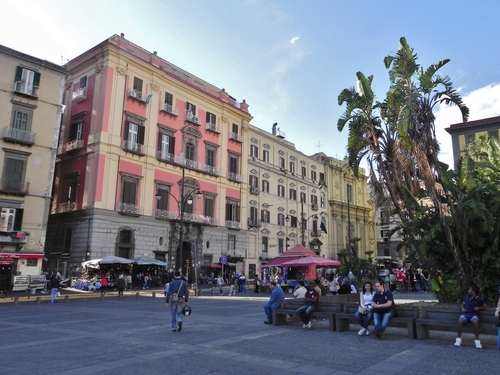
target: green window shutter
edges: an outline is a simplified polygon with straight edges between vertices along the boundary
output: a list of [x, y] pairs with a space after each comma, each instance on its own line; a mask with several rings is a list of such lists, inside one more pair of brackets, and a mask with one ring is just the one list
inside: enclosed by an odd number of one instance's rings
[[19, 66], [16, 68], [15, 81], [15, 82], [20, 81], [21, 81], [22, 77], [23, 68]]
[[39, 86], [40, 82], [40, 80], [41, 74], [37, 72], [34, 73], [33, 85], [35, 86]]

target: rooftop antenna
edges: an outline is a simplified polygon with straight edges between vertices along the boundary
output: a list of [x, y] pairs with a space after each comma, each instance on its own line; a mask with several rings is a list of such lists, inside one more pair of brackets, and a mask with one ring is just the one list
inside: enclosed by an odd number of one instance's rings
[[318, 141], [318, 143], [316, 147], [318, 147], [318, 152], [321, 152], [321, 150], [320, 150], [322, 145], [320, 141]]

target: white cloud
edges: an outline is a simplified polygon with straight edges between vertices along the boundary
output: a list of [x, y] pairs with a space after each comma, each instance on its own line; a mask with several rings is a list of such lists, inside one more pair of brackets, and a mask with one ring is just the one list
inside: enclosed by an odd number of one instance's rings
[[[470, 111], [469, 120], [470, 121], [493, 117], [500, 115], [500, 83], [492, 83], [492, 84], [462, 95], [464, 103], [468, 106]], [[451, 107], [444, 107], [436, 112], [436, 136], [441, 145], [441, 151], [439, 155], [439, 160], [446, 163], [451, 167], [454, 165], [453, 160], [453, 154], [451, 136], [445, 129], [453, 124], [462, 123], [461, 113], [455, 105]]]
[[291, 44], [295, 44], [296, 41], [299, 40], [299, 37], [293, 37], [290, 41]]

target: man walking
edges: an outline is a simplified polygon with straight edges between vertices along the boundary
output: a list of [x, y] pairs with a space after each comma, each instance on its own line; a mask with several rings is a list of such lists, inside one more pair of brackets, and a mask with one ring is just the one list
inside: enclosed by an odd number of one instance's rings
[[267, 319], [264, 323], [267, 324], [272, 324], [273, 320], [272, 319], [272, 311], [277, 309], [281, 307], [281, 302], [285, 299], [284, 292], [280, 286], [275, 286], [278, 284], [274, 281], [270, 283], [271, 296], [269, 300], [264, 307], [264, 309]]
[[296, 314], [303, 323], [303, 328], [311, 329], [311, 325], [310, 316], [315, 310], [319, 301], [320, 294], [315, 288], [315, 283], [311, 281], [308, 285], [308, 289], [304, 297], [304, 301], [305, 305], [300, 307], [296, 310]]
[[54, 303], [57, 299], [57, 293], [59, 289], [60, 285], [59, 279], [56, 275], [52, 275], [50, 282], [50, 288], [51, 296], [50, 303]]
[[462, 315], [459, 317], [457, 333], [457, 337], [454, 345], [458, 347], [462, 345], [462, 340], [461, 336], [463, 331], [464, 324], [468, 323], [472, 323], [474, 327], [475, 341], [475, 347], [481, 350], [482, 346], [479, 337], [479, 311], [486, 309], [485, 301], [479, 296], [479, 288], [476, 286], [471, 286], [468, 292], [469, 294], [464, 300], [462, 306]]
[[[189, 306], [188, 300], [189, 294], [187, 283], [181, 278], [181, 273], [177, 270], [174, 274], [174, 280], [171, 281], [166, 298], [166, 307], [168, 308], [170, 304], [171, 314], [171, 326], [173, 332], [181, 332], [183, 327], [183, 321], [182, 306]], [[170, 299], [174, 293], [177, 300], [170, 303]]]

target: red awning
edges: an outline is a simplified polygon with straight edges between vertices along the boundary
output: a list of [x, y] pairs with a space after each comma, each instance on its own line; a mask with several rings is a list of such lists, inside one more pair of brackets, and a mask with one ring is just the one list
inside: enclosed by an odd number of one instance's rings
[[286, 257], [277, 257], [273, 259], [267, 263], [262, 265], [262, 267], [279, 266], [281, 266], [281, 264], [288, 261], [295, 260], [301, 258], [300, 256], [288, 256]]
[[21, 252], [17, 253], [0, 253], [0, 259], [34, 259], [32, 258], [40, 259], [44, 258], [44, 254], [42, 253], [24, 253]]
[[215, 268], [219, 269], [223, 267], [219, 264], [211, 263], [209, 264], [202, 264], [201, 267], [204, 268]]

